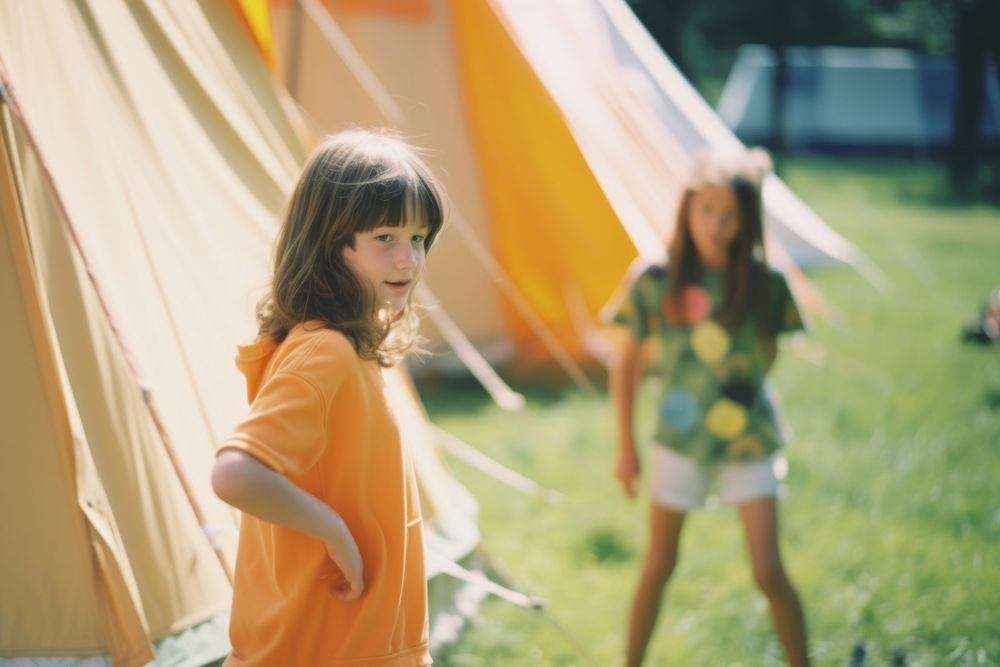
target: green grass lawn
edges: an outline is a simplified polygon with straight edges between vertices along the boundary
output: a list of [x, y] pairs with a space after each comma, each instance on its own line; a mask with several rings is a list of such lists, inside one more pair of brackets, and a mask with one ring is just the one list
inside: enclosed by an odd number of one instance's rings
[[[998, 665], [1000, 655], [1000, 349], [960, 343], [960, 332], [1000, 280], [1000, 208], [949, 201], [935, 168], [881, 163], [795, 160], [784, 166], [785, 179], [825, 220], [860, 248], [890, 281], [888, 291], [880, 294], [850, 269], [824, 269], [809, 274], [837, 312], [836, 318], [814, 322], [805, 345], [785, 346], [772, 376], [794, 434], [787, 453], [791, 466], [781, 507], [782, 541], [786, 564], [804, 599], [815, 664], [844, 665], [856, 640], [869, 642], [869, 665], [888, 665], [893, 647], [905, 649], [910, 665]], [[554, 505], [519, 494], [459, 462], [451, 462], [455, 473], [480, 501], [484, 549], [508, 570], [518, 588], [549, 600], [544, 614], [490, 599], [459, 644], [438, 657], [438, 664], [457, 667], [523, 665], [617, 665], [622, 661], [628, 608], [646, 539], [646, 500], [628, 503], [612, 480], [613, 427], [607, 394], [591, 397], [573, 388], [514, 386], [528, 396], [528, 409], [515, 414], [501, 412], [470, 382], [425, 383], [420, 390], [434, 422], [504, 463], [564, 496]], [[686, 525], [681, 556], [650, 651], [648, 665], [700, 666], [781, 664], [781, 652], [771, 630], [764, 599], [753, 586], [738, 518], [732, 510], [723, 508], [696, 514]], [[641, 394], [640, 416], [649, 434], [654, 387], [648, 382]]]

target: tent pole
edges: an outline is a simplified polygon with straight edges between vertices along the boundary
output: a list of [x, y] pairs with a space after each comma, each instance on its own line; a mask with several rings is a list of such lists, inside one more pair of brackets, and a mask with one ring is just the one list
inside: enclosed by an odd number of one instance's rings
[[503, 292], [563, 369], [577, 385], [581, 389], [593, 397], [598, 392], [579, 366], [541, 319], [532, 309], [524, 297], [513, 284], [513, 282], [485, 246], [467, 227], [458, 211], [453, 209], [460, 224], [454, 225], [462, 239], [493, 278]]
[[502, 380], [449, 316], [443, 310], [431, 307], [438, 301], [424, 280], [416, 285], [416, 294], [422, 304], [426, 307], [430, 318], [461, 361], [487, 391], [496, 403], [502, 408], [509, 411], [523, 410], [526, 401], [523, 395], [514, 391]]
[[504, 466], [440, 427], [435, 427], [438, 437], [438, 443], [449, 453], [494, 479], [526, 495], [538, 498], [549, 504], [554, 504], [560, 501], [562, 496], [559, 492], [543, 487], [532, 480], [511, 469]]
[[297, 0], [296, 5], [300, 5], [314, 22], [329, 44], [336, 52], [358, 82], [373, 101], [388, 123], [397, 129], [402, 129], [406, 119], [405, 115], [392, 97], [389, 91], [368, 66], [361, 55], [353, 45], [350, 40], [329, 13], [318, 0]]
[[184, 470], [171, 438], [167, 432], [151, 392], [145, 388], [141, 388], [144, 402], [153, 420], [162, 443], [201, 529], [208, 540], [230, 584], [234, 584], [234, 571], [233, 567], [214, 534], [210, 530], [210, 526], [203, 509], [198, 501], [193, 488]]
[[[578, 656], [588, 665], [595, 666], [599, 664], [596, 659], [592, 656], [582, 642], [553, 617], [549, 611], [547, 604], [535, 604], [531, 608], [539, 612], [543, 617], [573, 648]], [[499, 581], [500, 585], [512, 590], [519, 590], [520, 586], [514, 581], [512, 576], [501, 566], [499, 562], [488, 553], [483, 546], [479, 545], [474, 550], [475, 554], [481, 559], [492, 576]], [[520, 592], [530, 600], [536, 600], [539, 598]]]
[[[387, 88], [366, 63], [337, 24], [328, 10], [317, 0], [297, 0], [309, 15], [338, 55], [367, 93], [382, 115], [397, 129], [405, 126], [406, 116], [392, 98]], [[470, 249], [475, 253], [510, 301], [560, 365], [580, 389], [593, 396], [597, 394], [596, 389], [577, 364], [530, 306], [492, 256], [463, 224], [457, 224], [460, 235]], [[463, 219], [455, 209], [454, 218]]]
[[301, 63], [302, 17], [302, 3], [296, 0], [292, 7], [291, 27], [292, 33], [289, 41], [285, 75], [286, 87], [293, 97], [297, 96]]

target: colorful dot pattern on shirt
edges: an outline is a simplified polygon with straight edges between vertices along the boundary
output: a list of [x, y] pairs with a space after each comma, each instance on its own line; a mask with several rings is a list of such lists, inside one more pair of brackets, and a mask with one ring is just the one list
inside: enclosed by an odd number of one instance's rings
[[722, 439], [732, 439], [743, 433], [748, 423], [748, 417], [746, 408], [726, 398], [722, 398], [714, 403], [706, 415], [705, 421], [708, 429], [712, 434]]
[[709, 292], [700, 286], [688, 286], [681, 290], [678, 307], [676, 299], [669, 295], [663, 299], [663, 313], [668, 323], [675, 326], [683, 325], [692, 326], [701, 322], [710, 316], [712, 307]]
[[661, 416], [664, 422], [669, 424], [671, 428], [680, 432], [687, 431], [693, 428], [700, 418], [700, 412], [697, 400], [691, 392], [684, 389], [676, 389], [666, 393], [661, 402]]
[[[628, 325], [637, 341], [651, 336], [660, 343], [657, 358], [663, 369], [664, 385], [660, 399], [655, 440], [699, 461], [707, 463], [723, 459], [746, 460], [769, 455], [782, 444], [774, 410], [763, 388], [767, 362], [758, 327], [749, 320], [734, 330], [728, 329], [719, 322], [723, 277], [721, 273], [708, 272], [698, 284], [685, 286], [677, 296], [669, 290], [669, 274], [664, 267], [652, 267], [637, 278], [613, 320]], [[775, 271], [768, 271], [768, 301], [766, 330], [774, 335], [803, 328], [800, 315], [783, 276]]]
[[746, 434], [732, 440], [729, 444], [727, 450], [727, 457], [735, 459], [750, 459], [762, 456], [766, 453], [766, 449], [760, 438], [751, 434]]
[[696, 326], [691, 333], [691, 346], [695, 354], [700, 360], [709, 365], [716, 364], [726, 356], [731, 346], [730, 336], [723, 327], [711, 320], [707, 320]]

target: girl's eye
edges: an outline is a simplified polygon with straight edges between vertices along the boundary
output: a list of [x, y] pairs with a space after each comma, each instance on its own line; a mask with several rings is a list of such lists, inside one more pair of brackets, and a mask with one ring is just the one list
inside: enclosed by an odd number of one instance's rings
[[375, 240], [379, 241], [380, 242], [388, 242], [392, 240], [392, 236], [389, 234], [381, 234], [376, 236], [375, 235]]
[[421, 235], [415, 235], [411, 238], [413, 243], [418, 243], [422, 244], [425, 240], [425, 236]]

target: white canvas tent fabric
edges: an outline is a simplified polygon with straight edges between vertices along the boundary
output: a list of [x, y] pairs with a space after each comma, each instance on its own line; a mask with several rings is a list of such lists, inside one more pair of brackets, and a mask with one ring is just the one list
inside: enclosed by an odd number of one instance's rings
[[[952, 57], [921, 54], [901, 49], [832, 47], [813, 48], [793, 47], [787, 50], [788, 79], [783, 120], [784, 139], [791, 150], [843, 151], [848, 150], [884, 151], [905, 149], [919, 154], [946, 147], [951, 143], [956, 82], [955, 66]], [[772, 113], [775, 60], [770, 48], [749, 44], [740, 49], [718, 104], [718, 115], [745, 141], [763, 142], [772, 139]], [[983, 137], [993, 140], [1000, 138], [1000, 88], [997, 84], [996, 64], [989, 64], [985, 73], [985, 109], [980, 123]]]
[[[536, 12], [548, 11], [548, 16], [537, 16], [533, 22], [524, 21], [529, 0], [496, 0], [506, 7], [506, 19], [515, 25], [516, 34], [566, 116], [591, 166], [602, 163], [604, 153], [620, 153], [614, 165], [620, 189], [630, 188], [635, 202], [650, 202], [640, 215], [619, 214], [623, 221], [629, 217], [642, 219], [663, 238], [671, 232], [672, 219], [661, 212], [674, 210], [680, 185], [693, 157], [707, 148], [735, 152], [743, 146], [668, 58], [622, 0], [588, 0], [583, 4], [566, 0], [538, 5]], [[788, 271], [793, 266], [813, 266], [832, 262], [855, 263], [861, 259], [854, 247], [819, 218], [775, 176], [766, 180], [763, 193], [768, 241], [778, 251], [769, 259]], [[586, 58], [589, 84], [561, 92], [554, 82], [559, 78], [559, 61], [567, 53]], [[609, 135], [607, 128], [617, 125], [631, 138], [631, 142]], [[602, 109], [606, 119], [594, 118], [594, 108]], [[641, 242], [636, 245], [641, 255], [650, 252]], [[561, 39], [552, 39], [552, 30], [540, 26], [553, 26]], [[616, 178], [610, 174], [601, 177], [602, 183]], [[654, 199], [650, 193], [659, 190], [662, 199]], [[601, 99], [593, 99], [596, 90]]]
[[[430, 149], [428, 158], [439, 167], [455, 205], [454, 227], [427, 278], [444, 308], [476, 345], [487, 350], [498, 340], [523, 345], [526, 334], [503, 287], [511, 288], [567, 349], [580, 351], [581, 322], [593, 321], [636, 254], [661, 259], [680, 185], [695, 153], [709, 146], [736, 151], [742, 145], [663, 54], [622, 0], [482, 0], [427, 0], [419, 17], [386, 14], [379, 2], [323, 2], [333, 32], [324, 30], [314, 8], [321, 3], [307, 0], [298, 11], [294, 2], [271, 2], [279, 61], [297, 99], [317, 126], [327, 132], [347, 125], [396, 123], [399, 130]], [[859, 263], [858, 253], [774, 176], [764, 186], [773, 261], [787, 270], [829, 262]], [[477, 246], [491, 249], [490, 261], [483, 260]]]
[[[122, 666], [148, 661], [151, 642], [217, 616], [229, 600], [228, 582], [213, 548], [233, 562], [234, 515], [211, 494], [208, 476], [215, 446], [244, 412], [242, 381], [232, 364], [234, 343], [253, 335], [252, 306], [264, 285], [276, 219], [304, 158], [298, 117], [285, 93], [276, 87], [230, 3], [189, 0], [82, 0], [32, 4], [0, 1], [0, 62], [4, 67], [2, 210], [0, 296], [14, 320], [0, 335], [3, 376], [0, 421], [0, 511], [9, 546], [0, 557], [0, 655], [79, 659], [105, 655]], [[572, 303], [593, 318], [637, 252], [651, 252], [648, 228], [658, 232], [674, 168], [691, 150], [633, 89], [622, 90], [623, 66], [604, 48], [623, 38], [666, 97], [681, 101], [694, 92], [670, 82], [670, 65], [631, 20], [623, 3], [544, 3], [428, 0], [428, 21], [409, 23], [347, 12], [336, 21], [405, 115], [404, 132], [429, 149], [456, 200], [457, 229], [443, 236], [429, 280], [449, 311], [473, 337], [510, 337], [511, 319], [501, 317], [496, 268], [508, 278], [526, 303], [564, 342], [579, 334]], [[434, 456], [433, 433], [404, 378], [389, 376], [417, 462], [429, 522], [432, 572], [458, 573], [453, 564], [478, 541], [472, 502]], [[383, 124], [385, 114], [357, 84], [356, 71], [331, 71], [327, 54], [321, 80], [299, 79], [303, 91], [314, 91], [338, 115], [330, 130], [347, 123]], [[539, 44], [541, 21], [557, 20], [551, 39], [580, 56], [582, 80], [553, 82], [552, 51]], [[596, 122], [580, 116], [576, 86], [597, 106]], [[685, 103], [680, 112], [699, 127], [718, 120]], [[830, 241], [816, 255], [850, 259], [850, 252]], [[632, 173], [641, 163], [660, 179]]]
[[[0, 522], [5, 528], [0, 558], [0, 663], [141, 665], [152, 659], [152, 643], [218, 617], [229, 605], [230, 590], [223, 562], [234, 563], [235, 514], [213, 496], [208, 479], [215, 447], [245, 412], [243, 382], [233, 363], [235, 344], [254, 335], [253, 305], [267, 281], [271, 242], [280, 212], [305, 156], [297, 113], [264, 66], [233, 4], [190, 0], [84, 0], [46, 3], [0, 2], [0, 61], [3, 85], [0, 167], [0, 299], [9, 320], [0, 334]], [[431, 577], [478, 544], [474, 500], [454, 481], [434, 454], [434, 435], [404, 375], [389, 375], [388, 381], [418, 473], [432, 544]]]

